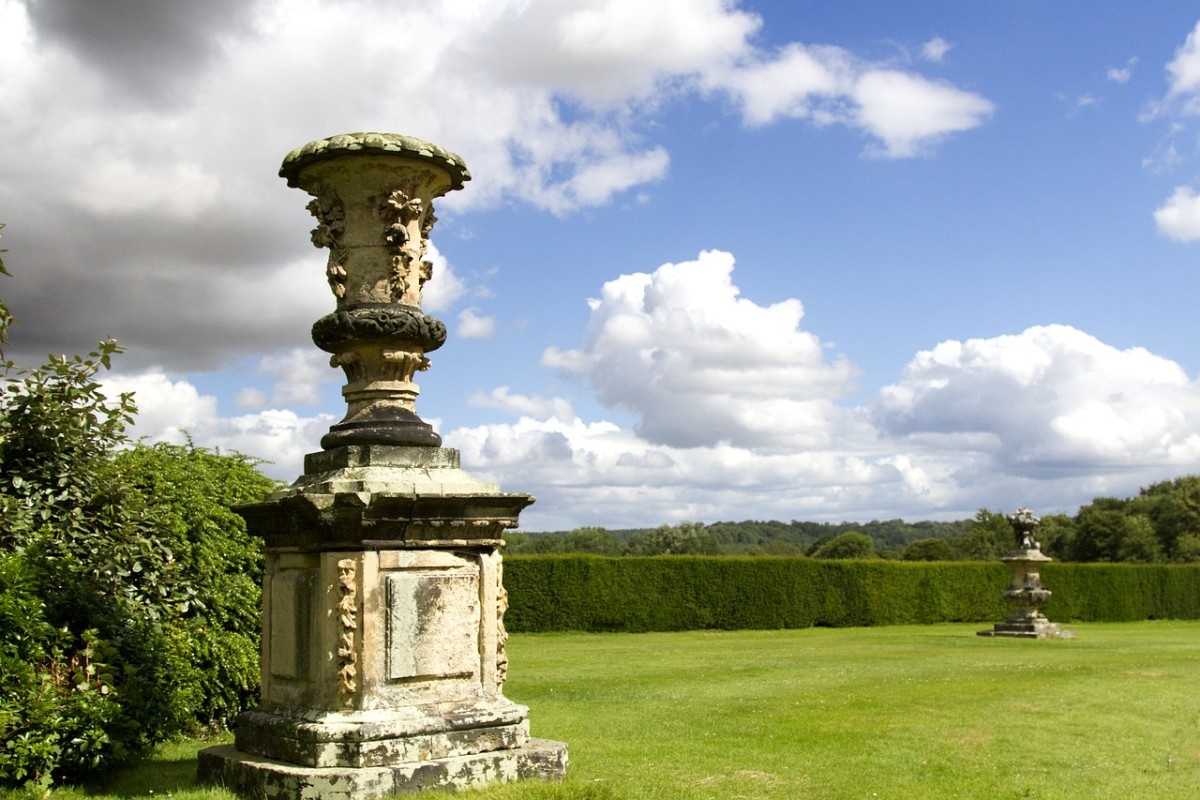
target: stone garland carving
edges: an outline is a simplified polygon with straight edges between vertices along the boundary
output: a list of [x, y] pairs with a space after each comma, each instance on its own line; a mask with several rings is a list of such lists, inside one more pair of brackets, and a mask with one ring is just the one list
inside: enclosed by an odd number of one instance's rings
[[344, 297], [346, 290], [345, 284], [347, 276], [344, 266], [348, 255], [342, 240], [345, 229], [345, 214], [341, 199], [330, 189], [323, 188], [320, 194], [306, 205], [307, 210], [317, 219], [318, 223], [311, 233], [311, 240], [314, 246], [328, 249], [330, 253], [326, 271], [328, 282], [333, 293], [339, 299]]
[[[414, 246], [409, 228], [413, 222], [421, 220], [424, 210], [421, 198], [412, 198], [402, 190], [395, 190], [391, 194], [384, 209], [385, 219], [392, 220], [385, 233], [386, 240], [396, 249], [396, 253], [392, 258], [392, 271], [390, 281], [391, 294], [393, 302], [404, 302], [412, 299], [412, 285], [411, 274], [414, 255], [418, 260], [426, 247], [423, 234]], [[419, 290], [416, 297], [417, 303], [410, 304], [419, 305]], [[424, 234], [424, 227], [419, 230]]]
[[501, 559], [497, 557], [497, 618], [496, 641], [497, 645], [496, 654], [496, 678], [497, 690], [501, 691], [506, 680], [509, 661], [506, 649], [508, 636], [503, 619], [509, 605], [508, 596], [503, 584], [503, 564]]
[[422, 244], [420, 253], [419, 276], [419, 293], [423, 290], [424, 284], [433, 278], [433, 265], [431, 261], [423, 259], [427, 249], [430, 232], [437, 220], [432, 203], [430, 201], [421, 229]]
[[350, 708], [358, 687], [357, 676], [357, 655], [355, 645], [357, 626], [357, 563], [352, 559], [343, 559], [338, 561], [339, 585], [338, 620], [340, 628], [337, 653], [338, 659], [339, 695], [344, 707]]
[[446, 327], [441, 321], [412, 309], [400, 307], [371, 307], [338, 311], [324, 316], [313, 324], [311, 334], [315, 344], [327, 352], [337, 352], [342, 344], [356, 340], [402, 338], [420, 345], [425, 352], [438, 349], [445, 342], [447, 335]]

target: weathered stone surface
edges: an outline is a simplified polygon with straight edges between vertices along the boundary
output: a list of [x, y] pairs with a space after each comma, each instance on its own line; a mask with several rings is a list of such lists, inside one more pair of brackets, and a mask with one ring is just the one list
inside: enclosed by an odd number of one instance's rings
[[301, 169], [319, 160], [334, 158], [349, 152], [376, 151], [383, 153], [406, 155], [439, 163], [452, 179], [451, 189], [461, 189], [464, 182], [470, 180], [470, 175], [461, 157], [430, 142], [402, 134], [369, 132], [342, 134], [310, 142], [290, 152], [283, 161], [279, 174], [287, 180], [289, 186], [298, 186], [298, 174]]
[[444, 546], [501, 546], [504, 530], [515, 527], [519, 512], [535, 500], [530, 496], [522, 494], [471, 495], [467, 494], [426, 495], [403, 493], [342, 492], [321, 494], [307, 492], [264, 503], [241, 506], [237, 510], [269, 547], [341, 550]]
[[470, 177], [461, 158], [430, 143], [410, 137], [383, 133], [352, 133], [316, 140], [287, 154], [279, 174], [312, 196], [307, 208], [317, 221], [310, 238], [315, 246], [329, 250], [325, 277], [336, 299], [336, 311], [315, 322], [312, 335], [317, 346], [331, 354], [330, 366], [343, 368], [347, 381], [342, 391], [347, 403], [346, 416], [321, 439], [325, 449], [354, 444], [381, 444], [438, 447], [441, 437], [415, 413], [415, 401], [419, 391], [413, 375], [431, 366], [426, 354], [440, 347], [447, 337], [444, 324], [420, 310], [424, 284], [433, 277], [433, 263], [426, 258], [430, 231], [436, 222], [433, 200], [462, 186]]
[[509, 703], [507, 708], [474, 708], [474, 713], [461, 709], [451, 713], [430, 708], [420, 715], [416, 709], [348, 715], [330, 715], [323, 719], [309, 721], [284, 714], [249, 712], [238, 717], [235, 745], [239, 751], [308, 767], [367, 767], [458, 756], [523, 746], [529, 739], [527, 708]]
[[256, 800], [283, 798], [309, 798], [325, 800], [364, 800], [431, 789], [462, 789], [524, 779], [558, 781], [564, 778], [568, 765], [567, 748], [562, 743], [532, 739], [519, 747], [474, 754], [401, 763], [376, 767], [305, 767], [243, 753], [228, 745], [205, 749], [199, 755], [199, 778], [202, 783], [227, 787]]
[[454, 549], [268, 549], [265, 581], [262, 680], [262, 710], [310, 719], [341, 712], [386, 710], [424, 720], [424, 716], [469, 715], [476, 727], [508, 721], [513, 705], [501, 697], [503, 650], [502, 616], [506, 603], [501, 584], [500, 555], [493, 546], [471, 551], [457, 545]]
[[315, 769], [286, 763], [239, 752], [232, 746], [225, 745], [202, 750], [198, 757], [198, 779], [201, 784], [223, 786], [254, 800], [357, 800], [389, 796], [396, 793], [395, 773], [388, 767], [348, 769]]
[[373, 445], [340, 447], [307, 456], [305, 473], [290, 487], [275, 493], [262, 503], [245, 505], [237, 509], [255, 535], [264, 538], [268, 547], [302, 547], [308, 549], [329, 549], [474, 545], [500, 546], [504, 529], [516, 527], [519, 512], [535, 500], [528, 494], [502, 493], [495, 484], [478, 482], [459, 467], [459, 452], [448, 448]]

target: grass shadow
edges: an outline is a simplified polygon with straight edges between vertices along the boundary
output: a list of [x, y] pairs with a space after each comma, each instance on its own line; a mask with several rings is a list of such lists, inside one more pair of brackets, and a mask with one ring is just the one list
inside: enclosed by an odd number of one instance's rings
[[200, 750], [223, 742], [227, 739], [201, 740], [181, 740], [160, 745], [155, 754], [140, 765], [119, 771], [84, 788], [86, 797], [143, 798], [171, 797], [176, 795], [207, 791], [212, 788], [197, 783], [197, 754]]
[[197, 760], [193, 758], [156, 759], [141, 766], [121, 771], [99, 783], [86, 787], [87, 796], [108, 796], [122, 798], [166, 797], [199, 788], [196, 780]]

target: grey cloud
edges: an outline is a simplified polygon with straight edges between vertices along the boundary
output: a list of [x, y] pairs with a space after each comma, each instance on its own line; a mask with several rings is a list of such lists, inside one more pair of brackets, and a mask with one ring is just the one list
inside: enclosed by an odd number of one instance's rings
[[185, 88], [184, 81], [194, 80], [198, 72], [219, 50], [221, 36], [245, 28], [256, 4], [250, 0], [206, 0], [202, 2], [177, 2], [169, 0], [121, 0], [117, 2], [99, 2], [95, 0], [27, 0], [28, 13], [39, 39], [60, 42], [126, 92], [151, 105], [169, 104], [179, 99]]
[[[6, 221], [7, 266], [12, 274], [0, 287], [15, 316], [10, 355], [23, 364], [41, 360], [48, 353], [86, 352], [100, 339], [111, 335], [128, 348], [120, 363], [129, 368], [167, 363], [180, 370], [207, 370], [229, 358], [296, 346], [311, 346], [307, 339], [310, 324], [333, 307], [333, 301], [324, 286], [321, 256], [301, 237], [276, 230], [269, 217], [254, 227], [229, 214], [186, 223], [151, 225], [133, 218], [103, 220], [58, 208], [32, 213], [16, 206]], [[255, 299], [282, 291], [293, 293], [281, 303], [262, 303]]]

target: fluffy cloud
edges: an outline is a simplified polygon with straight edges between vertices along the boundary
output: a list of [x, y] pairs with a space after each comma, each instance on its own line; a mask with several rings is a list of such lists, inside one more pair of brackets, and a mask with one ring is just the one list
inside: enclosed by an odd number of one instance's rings
[[459, 313], [457, 335], [465, 339], [486, 339], [494, 335], [496, 322], [494, 317], [486, 316], [481, 316], [476, 308], [466, 308]]
[[674, 521], [740, 518], [841, 518], [849, 508], [867, 514], [907, 493], [904, 472], [884, 459], [868, 459], [825, 451], [766, 454], [727, 444], [682, 448], [651, 443], [611, 422], [523, 418], [515, 423], [460, 428], [445, 434], [448, 445], [461, 449], [463, 462], [475, 477], [498, 482], [510, 490], [530, 491], [542, 501], [524, 514], [524, 526], [537, 530], [587, 524], [626, 527]]
[[[1200, 116], [1200, 21], [1175, 52], [1173, 59], [1165, 65], [1168, 88], [1165, 97], [1147, 105], [1141, 116], [1142, 121], [1148, 122], [1166, 117], [1169, 121], [1169, 131], [1152, 154], [1143, 160], [1143, 165], [1156, 170], [1176, 169], [1188, 160], [1187, 149], [1177, 148], [1177, 142], [1191, 129], [1192, 117]], [[1175, 241], [1188, 242], [1200, 239], [1200, 200], [1191, 186], [1177, 186], [1173, 193], [1153, 214], [1158, 232]], [[1113, 79], [1128, 78], [1128, 71], [1137, 60], [1131, 59], [1125, 72], [1115, 75], [1111, 69], [1108, 76]]]
[[922, 58], [935, 63], [939, 63], [943, 61], [946, 55], [952, 47], [952, 44], [948, 42], [940, 36], [936, 36], [922, 44], [920, 53]]
[[111, 396], [124, 392], [133, 392], [138, 411], [135, 422], [128, 432], [134, 440], [180, 442], [188, 438], [205, 447], [245, 453], [265, 460], [262, 472], [278, 479], [290, 481], [300, 474], [304, 455], [319, 449], [320, 438], [336, 418], [325, 413], [303, 418], [290, 410], [277, 408], [230, 417], [220, 415], [216, 397], [201, 394], [188, 380], [173, 380], [159, 368], [132, 374], [117, 374], [106, 376], [103, 381], [104, 390]]
[[1153, 213], [1158, 231], [1169, 238], [1178, 241], [1194, 241], [1200, 238], [1200, 198], [1190, 186], [1181, 186], [1176, 188], [1169, 199]]
[[430, 240], [426, 254], [426, 260], [432, 264], [432, 274], [434, 279], [428, 282], [422, 290], [422, 309], [428, 312], [436, 313], [449, 308], [468, 292], [468, 282], [458, 275], [452, 265], [438, 249], [435, 243]]
[[704, 84], [711, 89], [727, 91], [740, 106], [747, 125], [765, 125], [783, 117], [810, 119], [817, 125], [842, 124], [869, 134], [873, 141], [867, 153], [892, 158], [910, 157], [924, 152], [948, 135], [978, 127], [994, 112], [993, 103], [979, 95], [911, 73], [860, 61], [844, 49], [829, 46], [815, 47], [791, 44], [772, 57], [756, 52], [747, 61], [722, 69], [707, 70]]
[[1134, 68], [1138, 62], [1138, 57], [1132, 57], [1126, 61], [1125, 67], [1115, 68], [1109, 68], [1106, 72], [1106, 78], [1109, 80], [1119, 84], [1126, 84], [1130, 81]]
[[[244, 0], [212, 0], [204, 5], [164, 3], [153, 0], [127, 0], [114, 6], [85, 2], [33, 2], [26, 6], [44, 46], [69, 49], [79, 61], [105, 75], [115, 87], [141, 100], [155, 104], [168, 104], [180, 100], [187, 88], [180, 83], [196, 78], [220, 52], [222, 37], [245, 27], [255, 4]], [[156, 69], [146, 69], [147, 63], [156, 65]]]
[[321, 388], [323, 384], [339, 382], [344, 378], [342, 372], [331, 367], [328, 355], [312, 347], [294, 349], [262, 358], [258, 367], [258, 373], [270, 379], [272, 388], [269, 394], [253, 389], [245, 390], [239, 397], [239, 405], [247, 408], [305, 406], [309, 407], [318, 405], [321, 401]]
[[859, 126], [881, 140], [879, 154], [889, 157], [906, 157], [915, 155], [947, 135], [977, 127], [993, 110], [993, 104], [981, 96], [917, 76], [892, 70], [870, 70], [859, 77], [851, 93], [858, 106], [854, 116]]
[[473, 394], [469, 400], [470, 406], [500, 409], [515, 415], [541, 419], [549, 417], [568, 422], [575, 418], [571, 404], [563, 398], [553, 397], [532, 396], [513, 394], [507, 386], [500, 386], [487, 393], [480, 392]]
[[[1200, 22], [1187, 37], [1184, 43], [1176, 52], [1173, 59], [1166, 66], [1169, 81], [1168, 98], [1173, 98], [1197, 94], [1200, 90]], [[1196, 106], [1196, 97], [1190, 99], [1189, 107], [1193, 111], [1200, 111], [1200, 106]]]
[[1173, 362], [1138, 348], [1119, 350], [1067, 325], [1030, 328], [1021, 334], [966, 342], [948, 341], [917, 355], [906, 368], [900, 381], [881, 390], [875, 415], [883, 433], [898, 440], [935, 441], [940, 448], [974, 450], [989, 456], [1003, 472], [1031, 477], [1077, 475], [1151, 466], [1174, 470], [1185, 469], [1200, 455], [1200, 388]]
[[632, 411], [639, 417], [638, 432], [651, 442], [673, 446], [714, 445], [723, 441], [746, 447], [781, 450], [827, 443], [840, 412], [832, 401], [853, 391], [854, 368], [842, 358], [829, 362], [819, 338], [798, 328], [804, 311], [798, 300], [787, 300], [765, 308], [741, 297], [732, 281], [733, 255], [719, 251], [705, 251], [694, 261], [662, 265], [652, 273], [628, 274], [604, 285], [600, 298], [589, 301], [591, 316], [583, 345], [570, 351], [548, 349], [542, 363], [586, 380], [603, 404]]

